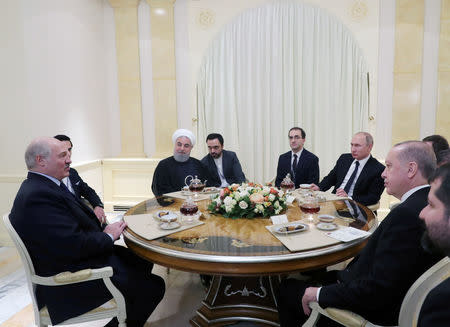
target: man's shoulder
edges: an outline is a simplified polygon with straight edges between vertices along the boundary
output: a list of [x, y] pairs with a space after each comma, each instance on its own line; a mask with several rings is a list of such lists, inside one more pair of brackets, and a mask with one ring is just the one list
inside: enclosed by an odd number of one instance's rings
[[302, 152], [302, 157], [304, 154], [305, 158], [317, 159], [318, 161], [318, 157], [313, 153], [304, 148]]
[[374, 157], [371, 155], [367, 163], [369, 165], [374, 167], [378, 170], [384, 170], [385, 168], [385, 166]]
[[290, 158], [291, 156], [291, 151], [286, 151], [288, 152], [283, 153], [278, 157], [281, 159]]
[[386, 218], [390, 218], [388, 220], [396, 221], [397, 219], [401, 219], [400, 223], [405, 224], [411, 223], [414, 219], [403, 219], [406, 217], [410, 217], [414, 216], [418, 218], [420, 212], [427, 204], [427, 198], [430, 188], [426, 187], [421, 189], [420, 189], [415, 192], [408, 197], [405, 201], [401, 203], [392, 210]]

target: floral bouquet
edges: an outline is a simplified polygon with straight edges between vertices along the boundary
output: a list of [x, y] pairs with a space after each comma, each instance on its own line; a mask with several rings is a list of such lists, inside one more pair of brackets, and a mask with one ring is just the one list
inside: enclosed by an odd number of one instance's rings
[[208, 209], [213, 214], [219, 213], [228, 218], [253, 218], [259, 216], [267, 217], [272, 215], [276, 215], [286, 209], [286, 197], [284, 196], [284, 192], [275, 188], [252, 183], [243, 183], [242, 185], [234, 184], [221, 190], [221, 192], [213, 197]]

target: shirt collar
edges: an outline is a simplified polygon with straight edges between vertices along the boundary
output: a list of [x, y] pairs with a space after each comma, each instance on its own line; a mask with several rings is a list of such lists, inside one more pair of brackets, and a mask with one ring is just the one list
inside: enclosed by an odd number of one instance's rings
[[410, 196], [417, 191], [423, 188], [431, 186], [428, 184], [423, 185], [417, 186], [411, 189], [402, 195], [401, 200], [401, 202], [403, 202]]
[[55, 183], [56, 185], [60, 186], [61, 181], [60, 181], [57, 179], [51, 176], [38, 172], [32, 171], [28, 171], [31, 173], [43, 176], [49, 179]]
[[294, 154], [298, 155], [297, 156], [298, 159], [300, 157], [303, 150], [303, 148], [297, 152], [295, 152], [291, 150], [291, 156], [293, 157]]
[[354, 159], [353, 163], [356, 163], [354, 162], [359, 161], [360, 167], [362, 167], [366, 164], [369, 159], [371, 155], [369, 154], [368, 156], [360, 160]]

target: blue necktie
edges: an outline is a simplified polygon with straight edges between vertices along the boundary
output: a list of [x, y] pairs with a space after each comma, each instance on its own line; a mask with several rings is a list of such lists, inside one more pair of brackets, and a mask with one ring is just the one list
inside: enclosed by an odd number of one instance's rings
[[344, 191], [348, 194], [354, 181], [358, 171], [359, 165], [359, 161], [356, 161], [355, 164], [355, 168], [352, 174], [346, 184], [344, 188]]

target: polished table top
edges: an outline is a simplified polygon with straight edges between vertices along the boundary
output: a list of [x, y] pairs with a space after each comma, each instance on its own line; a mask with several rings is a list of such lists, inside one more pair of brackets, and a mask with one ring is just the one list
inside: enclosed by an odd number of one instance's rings
[[[269, 218], [239, 219], [232, 219], [210, 214], [207, 210], [208, 200], [198, 201], [199, 210], [204, 214], [201, 219], [205, 224], [181, 231], [153, 240], [147, 240], [139, 236], [137, 232], [127, 228], [124, 233], [125, 241], [128, 246], [139, 255], [149, 260], [165, 266], [187, 271], [202, 273], [226, 275], [250, 275], [275, 274], [314, 269], [342, 261], [357, 254], [365, 245], [367, 238], [345, 243], [341, 242], [337, 244], [295, 252], [291, 252], [275, 237], [264, 227], [272, 224]], [[178, 211], [184, 200], [168, 197], [162, 197], [144, 201], [129, 210], [125, 215], [133, 215], [149, 213], [153, 213], [161, 209]], [[350, 226], [371, 232], [377, 227], [377, 222], [373, 212], [363, 206], [353, 202], [359, 208], [360, 214], [358, 218], [350, 219], [338, 218], [334, 221], [339, 225]], [[349, 216], [348, 206], [342, 201], [330, 201], [321, 203], [321, 209], [319, 214], [331, 214], [337, 216]], [[302, 219], [302, 214], [295, 201], [285, 212], [289, 221], [297, 221]]]

